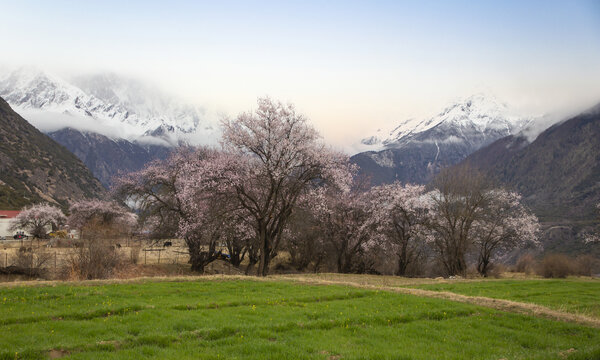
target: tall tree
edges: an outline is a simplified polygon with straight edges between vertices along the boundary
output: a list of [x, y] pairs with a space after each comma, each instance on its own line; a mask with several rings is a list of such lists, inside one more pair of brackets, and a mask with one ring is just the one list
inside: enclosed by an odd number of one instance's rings
[[239, 182], [238, 169], [240, 165], [237, 157], [220, 151], [201, 147], [196, 149], [190, 148], [183, 148], [172, 154], [167, 160], [154, 162], [144, 169], [121, 177], [116, 182], [115, 193], [134, 202], [139, 209], [143, 218], [156, 235], [181, 236], [187, 245], [193, 271], [202, 271], [206, 265], [218, 257], [218, 243], [225, 241], [231, 233], [237, 204], [231, 201], [233, 186]]
[[487, 179], [481, 174], [467, 166], [444, 169], [433, 181], [434, 190], [428, 194], [432, 203], [432, 210], [428, 225], [433, 233], [431, 240], [448, 275], [466, 275], [467, 268], [466, 255], [473, 241], [471, 230], [475, 221], [479, 218], [481, 211], [486, 205], [489, 199], [491, 186]]
[[374, 215], [375, 229], [378, 234], [383, 237], [383, 242], [397, 255], [397, 264], [396, 275], [406, 275], [409, 266], [415, 264], [423, 252], [428, 232], [426, 227], [431, 203], [426, 197], [424, 186], [404, 185], [397, 182], [391, 184], [379, 186], [372, 189], [370, 197], [371, 201], [370, 212]]
[[334, 256], [338, 272], [345, 273], [369, 271], [370, 265], [366, 261], [365, 255], [373, 248], [378, 246], [377, 239], [374, 233], [374, 218], [369, 205], [370, 193], [358, 191], [354, 189], [349, 191], [337, 191], [325, 188], [320, 188], [313, 192], [309, 203], [311, 207], [325, 245]]
[[539, 224], [537, 219], [521, 202], [521, 198], [519, 194], [501, 189], [493, 189], [488, 192], [488, 200], [484, 208], [482, 208], [478, 217], [473, 226], [473, 234], [474, 244], [478, 252], [477, 270], [482, 276], [487, 277], [490, 268], [491, 260], [512, 250], [529, 245], [534, 246], [539, 246], [538, 236]]
[[301, 194], [314, 184], [324, 180], [329, 180], [348, 184], [351, 179], [347, 156], [332, 152], [319, 140], [319, 136], [315, 129], [308, 125], [305, 117], [297, 113], [293, 105], [285, 105], [267, 98], [258, 99], [258, 108], [253, 112], [242, 113], [234, 119], [223, 121], [223, 144], [226, 150], [239, 154], [244, 164], [241, 168], [244, 179], [235, 185], [235, 193], [240, 205], [252, 219], [252, 224], [259, 247], [260, 261], [257, 271], [259, 276], [267, 276], [271, 258], [276, 255], [284, 229]]

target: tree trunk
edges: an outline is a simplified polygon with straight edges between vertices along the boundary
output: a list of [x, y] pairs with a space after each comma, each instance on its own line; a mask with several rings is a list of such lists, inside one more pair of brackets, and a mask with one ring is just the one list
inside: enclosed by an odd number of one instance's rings
[[398, 265], [396, 273], [397, 276], [402, 276], [406, 275], [406, 271], [408, 264], [408, 263], [404, 258], [403, 256], [399, 256], [398, 261]]
[[259, 265], [257, 269], [257, 276], [261, 276], [263, 277], [268, 275], [270, 259], [271, 259], [271, 240], [267, 234], [265, 227], [260, 230], [260, 237], [259, 241], [260, 245], [260, 256]]
[[204, 252], [197, 253], [193, 255], [191, 253], [190, 256], [191, 270], [197, 272], [203, 273], [205, 266], [211, 263], [217, 258], [217, 254], [214, 252], [210, 252], [202, 251]]
[[489, 265], [489, 260], [486, 258], [480, 258], [478, 262], [477, 269], [480, 274], [484, 277], [488, 277]]

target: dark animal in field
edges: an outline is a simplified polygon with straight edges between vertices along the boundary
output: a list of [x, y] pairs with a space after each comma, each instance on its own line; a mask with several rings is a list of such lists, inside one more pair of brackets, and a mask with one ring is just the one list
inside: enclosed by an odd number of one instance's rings
[[172, 246], [172, 242], [171, 241], [168, 241], [164, 242], [163, 248], [164, 247], [168, 247]]
[[121, 248], [122, 247], [121, 244], [117, 243], [116, 244], [116, 248]]

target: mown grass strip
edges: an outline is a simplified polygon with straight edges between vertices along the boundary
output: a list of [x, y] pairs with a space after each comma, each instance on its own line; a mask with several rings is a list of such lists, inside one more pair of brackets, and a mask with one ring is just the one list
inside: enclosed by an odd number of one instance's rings
[[88, 320], [105, 317], [116, 316], [122, 316], [132, 312], [138, 312], [151, 307], [135, 306], [122, 307], [120, 308], [98, 309], [93, 311], [82, 313], [65, 313], [58, 315], [31, 316], [27, 317], [12, 318], [0, 319], [0, 326], [15, 324], [21, 324], [42, 322], [49, 321], [78, 320]]
[[539, 304], [520, 302], [509, 300], [492, 298], [480, 296], [471, 296], [459, 294], [447, 291], [439, 291], [427, 290], [419, 288], [407, 288], [376, 285], [371, 285], [346, 281], [329, 280], [305, 278], [293, 277], [278, 277], [278, 279], [311, 285], [339, 285], [365, 289], [378, 290], [419, 296], [424, 297], [443, 299], [492, 308], [498, 310], [512, 312], [520, 314], [542, 317], [554, 320], [572, 322], [582, 324], [600, 329], [600, 320], [589, 316], [556, 310]]

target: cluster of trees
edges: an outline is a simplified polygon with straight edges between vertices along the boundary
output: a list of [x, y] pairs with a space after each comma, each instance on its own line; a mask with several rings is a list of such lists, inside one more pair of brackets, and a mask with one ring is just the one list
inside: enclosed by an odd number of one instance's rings
[[50, 233], [66, 226], [79, 232], [80, 239], [89, 239], [93, 238], [112, 239], [134, 231], [138, 223], [137, 216], [127, 208], [114, 201], [95, 200], [83, 200], [72, 203], [68, 210], [70, 214], [68, 218], [59, 207], [44, 203], [37, 204], [23, 208], [21, 212], [15, 217], [10, 226], [11, 230], [26, 230], [33, 238], [42, 239], [48, 238]]
[[81, 200], [70, 205], [68, 218], [58, 207], [43, 203], [24, 208], [14, 220], [10, 227], [14, 229], [22, 229], [28, 231], [32, 236], [31, 247], [22, 247], [16, 255], [14, 272], [30, 275], [41, 275], [44, 264], [48, 262], [50, 254], [44, 247], [33, 247], [33, 240], [48, 238], [50, 232], [66, 226], [79, 232], [79, 239], [75, 241], [76, 247], [70, 252], [64, 269], [65, 277], [91, 279], [109, 277], [120, 262], [120, 258], [115, 248], [114, 240], [132, 233], [138, 226], [137, 216], [127, 208], [113, 201], [89, 200]]
[[356, 178], [356, 170], [349, 162], [348, 157], [325, 146], [318, 134], [293, 107], [267, 99], [259, 99], [257, 110], [224, 121], [222, 146], [219, 150], [202, 147], [179, 149], [166, 160], [153, 162], [144, 169], [121, 177], [116, 182], [114, 194], [123, 201], [135, 204], [145, 227], [156, 237], [178, 236], [184, 239], [189, 250], [192, 269], [199, 271], [219, 256], [222, 244], [227, 248], [232, 264], [238, 266], [246, 259], [248, 271], [255, 266], [258, 276], [267, 276], [271, 260], [285, 249], [299, 269], [332, 261], [339, 272], [365, 272], [373, 270], [378, 256], [395, 255], [398, 275], [404, 275], [411, 265], [434, 253], [447, 275], [464, 275], [470, 258], [474, 258], [478, 271], [485, 276], [493, 259], [526, 244], [537, 245], [538, 221], [522, 204], [518, 194], [491, 186], [484, 177], [464, 167], [443, 172], [428, 190], [422, 186], [394, 184], [368, 188], [364, 180]]
[[[519, 247], [539, 245], [537, 238], [539, 227], [536, 217], [524, 207], [518, 194], [492, 185], [485, 177], [465, 166], [444, 170], [429, 187], [396, 183], [369, 188], [368, 180], [357, 177], [356, 170], [346, 155], [328, 148], [303, 116], [297, 113], [294, 107], [265, 98], [259, 99], [257, 109], [223, 121], [222, 148], [192, 147], [179, 148], [166, 160], [152, 162], [146, 168], [117, 178], [113, 191], [116, 201], [85, 200], [71, 204], [68, 218], [56, 207], [44, 204], [25, 209], [17, 218], [14, 226], [27, 229], [38, 237], [44, 237], [49, 226], [55, 228], [66, 223], [73, 229], [78, 229], [85, 245], [79, 256], [90, 266], [78, 271], [94, 275], [94, 251], [99, 253], [111, 247], [101, 241], [122, 236], [140, 226], [156, 238], [181, 237], [187, 244], [192, 270], [203, 272], [205, 266], [219, 257], [225, 247], [232, 265], [240, 266], [244, 261], [247, 273], [256, 267], [258, 276], [267, 276], [273, 258], [283, 251], [289, 253], [293, 265], [299, 270], [329, 265], [339, 272], [375, 272], [382, 259], [393, 260], [396, 274], [405, 275], [431, 258], [448, 275], [464, 275], [472, 263], [483, 277], [488, 275], [492, 261]], [[136, 215], [120, 204], [131, 204], [136, 210]]]

